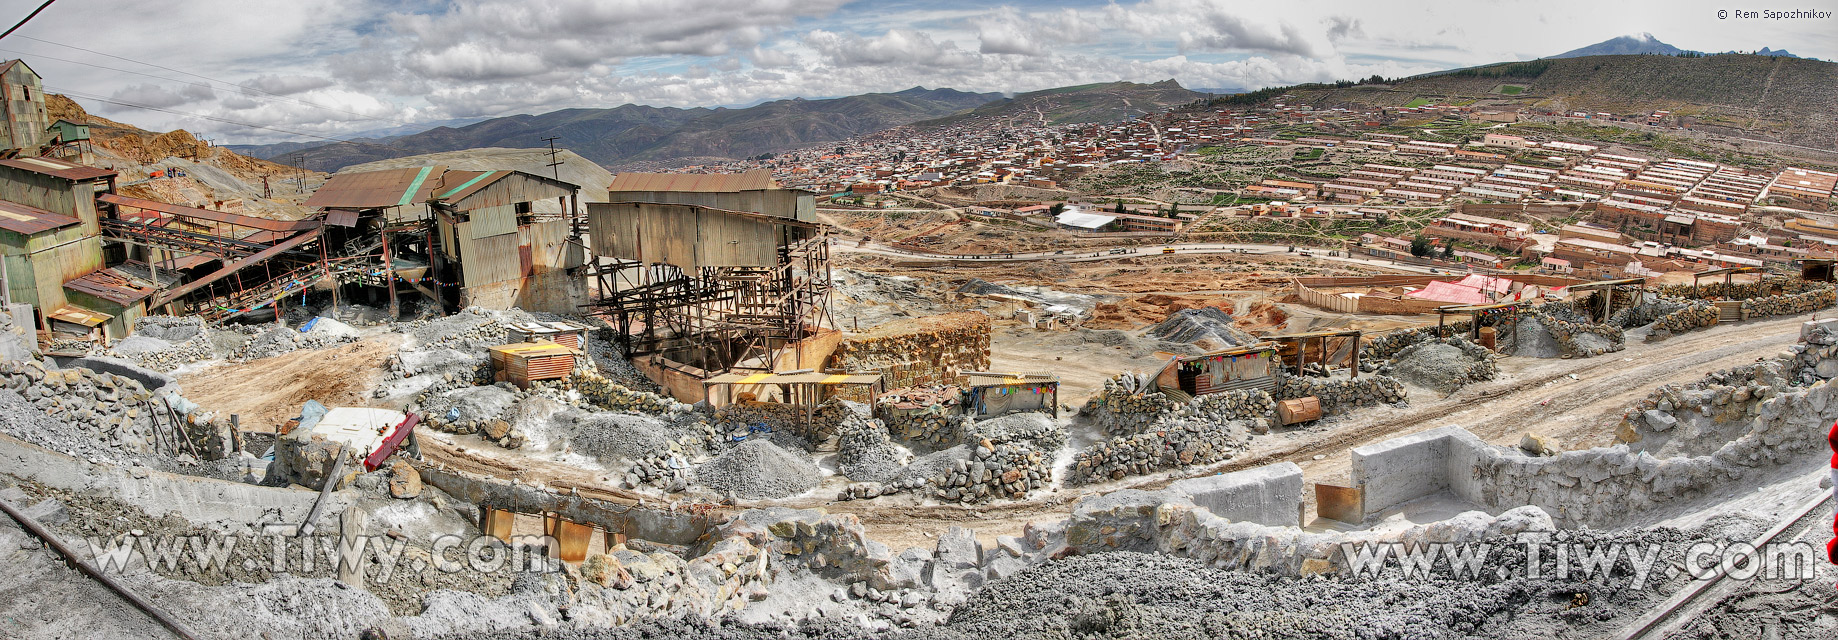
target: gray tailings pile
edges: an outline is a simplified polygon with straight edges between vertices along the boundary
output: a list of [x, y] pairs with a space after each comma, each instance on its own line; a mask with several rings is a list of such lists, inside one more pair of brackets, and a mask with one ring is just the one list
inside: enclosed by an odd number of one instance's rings
[[787, 451], [765, 439], [749, 439], [695, 468], [695, 477], [698, 482], [717, 491], [731, 492], [738, 497], [748, 499], [781, 498], [800, 494], [813, 488], [821, 481], [821, 471], [803, 452]]
[[[1170, 404], [1152, 415], [1141, 430], [1133, 435], [1119, 436], [1091, 445], [1075, 455], [1068, 481], [1077, 484], [1101, 482], [1150, 473], [1165, 469], [1206, 465], [1226, 459], [1246, 446], [1252, 434], [1268, 432], [1275, 402], [1262, 390], [1239, 390], [1205, 395], [1183, 404]], [[1111, 402], [1125, 406], [1131, 406], [1112, 397]]]
[[1408, 347], [1379, 369], [1378, 374], [1392, 377], [1408, 384], [1445, 393], [1451, 393], [1470, 383], [1491, 380], [1497, 375], [1497, 355], [1482, 347], [1462, 338], [1448, 338], [1427, 340]]
[[1216, 349], [1252, 344], [1257, 339], [1232, 325], [1233, 317], [1217, 307], [1201, 307], [1181, 310], [1169, 315], [1165, 320], [1148, 329], [1145, 335], [1171, 342], [1193, 344], [1200, 344], [1207, 348]]

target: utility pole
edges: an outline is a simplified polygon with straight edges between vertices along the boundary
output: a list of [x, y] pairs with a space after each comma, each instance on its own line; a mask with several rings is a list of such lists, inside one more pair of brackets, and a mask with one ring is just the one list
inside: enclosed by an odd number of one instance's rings
[[268, 174], [264, 174], [262, 177], [263, 182], [264, 196], [265, 199], [271, 199], [273, 197]]
[[562, 163], [557, 160], [559, 150], [554, 146], [559, 137], [552, 136], [541, 139], [548, 144], [549, 150], [550, 162], [546, 165], [552, 169], [553, 177], [559, 181], [559, 167]]
[[297, 152], [293, 154], [293, 164], [296, 169], [296, 175], [298, 192], [304, 194], [304, 154]]

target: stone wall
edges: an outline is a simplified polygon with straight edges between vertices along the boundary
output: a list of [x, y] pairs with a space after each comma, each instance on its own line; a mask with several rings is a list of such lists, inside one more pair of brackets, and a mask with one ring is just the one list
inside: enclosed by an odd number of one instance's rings
[[1321, 378], [1306, 376], [1285, 376], [1281, 382], [1279, 395], [1284, 399], [1312, 396], [1319, 398], [1321, 409], [1324, 416], [1342, 414], [1355, 408], [1402, 402], [1407, 398], [1407, 393], [1402, 383], [1396, 379], [1381, 375], [1363, 375], [1357, 378]]
[[[857, 372], [879, 372], [886, 388], [953, 384], [960, 371], [986, 371], [990, 362], [991, 319], [978, 312], [960, 312], [885, 324], [866, 333], [847, 336], [831, 357], [829, 368]], [[867, 390], [848, 390], [847, 399], [868, 402]]]
[[1742, 302], [1743, 318], [1755, 318], [1806, 313], [1816, 310], [1830, 307], [1838, 302], [1838, 290], [1826, 287], [1800, 293], [1747, 299]]
[[156, 449], [153, 394], [135, 380], [119, 375], [82, 368], [50, 369], [36, 360], [0, 360], [0, 379], [8, 390], [14, 391], [47, 415], [63, 422], [83, 437], [91, 438], [108, 448], [130, 454], [150, 453]]
[[1162, 416], [1174, 410], [1178, 403], [1159, 390], [1150, 376], [1134, 373], [1124, 373], [1105, 381], [1103, 388], [1089, 398], [1081, 413], [1091, 419], [1105, 435], [1124, 436], [1141, 433]]
[[1716, 306], [1705, 300], [1690, 300], [1682, 307], [1653, 319], [1649, 339], [1663, 339], [1671, 335], [1688, 332], [1693, 330], [1715, 326], [1719, 320], [1719, 312]]
[[1142, 431], [1131, 435], [1113, 437], [1106, 441], [1094, 444], [1075, 454], [1068, 481], [1077, 484], [1100, 482], [1149, 473], [1164, 469], [1206, 465], [1226, 459], [1246, 446], [1252, 433], [1267, 433], [1275, 402], [1262, 390], [1240, 390], [1202, 396], [1185, 405], [1175, 405], [1153, 415]]

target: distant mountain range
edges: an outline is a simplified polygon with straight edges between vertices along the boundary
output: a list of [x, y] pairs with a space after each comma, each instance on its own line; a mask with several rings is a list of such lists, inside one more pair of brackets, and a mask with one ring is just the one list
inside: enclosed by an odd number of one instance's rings
[[629, 104], [609, 109], [568, 109], [537, 115], [517, 115], [494, 118], [459, 127], [441, 126], [415, 133], [316, 145], [292, 143], [244, 147], [251, 155], [280, 159], [300, 153], [307, 168], [324, 171], [391, 158], [481, 147], [521, 148], [539, 146], [543, 137], [559, 137], [557, 144], [607, 167], [630, 162], [691, 162], [701, 159], [738, 159], [810, 144], [837, 140], [962, 111], [1002, 97], [998, 94], [917, 87], [894, 93], [873, 93], [826, 100], [779, 100], [739, 109], [717, 108], [662, 108]]
[[[1568, 58], [1603, 55], [1677, 55], [1687, 53], [1704, 53], [1679, 48], [1660, 41], [1647, 32], [1619, 37], [1552, 56], [1552, 58]], [[1783, 57], [1800, 57], [1783, 50], [1778, 50], [1765, 47], [1752, 53], [1756, 55]]]
[[334, 171], [347, 166], [400, 157], [484, 147], [525, 148], [539, 146], [543, 137], [559, 137], [557, 144], [606, 167], [645, 163], [688, 164], [705, 161], [739, 159], [848, 138], [908, 124], [937, 126], [974, 116], [1044, 118], [1048, 123], [1112, 122], [1207, 97], [1169, 80], [1151, 84], [1117, 82], [1051, 89], [1005, 97], [1001, 94], [917, 87], [894, 93], [874, 93], [820, 100], [776, 100], [742, 108], [660, 108], [630, 104], [608, 109], [569, 109], [537, 115], [517, 115], [493, 118], [458, 126], [433, 126], [423, 131], [359, 138], [337, 143], [287, 143], [231, 146], [239, 153], [288, 162], [298, 153], [309, 170]]

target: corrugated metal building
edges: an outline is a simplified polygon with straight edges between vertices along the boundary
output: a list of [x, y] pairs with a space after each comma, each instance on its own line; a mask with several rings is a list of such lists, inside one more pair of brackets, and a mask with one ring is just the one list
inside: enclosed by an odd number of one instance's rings
[[[545, 200], [570, 200], [577, 197], [578, 186], [558, 180], [517, 171], [448, 171], [430, 199], [441, 249], [435, 260], [435, 273], [457, 274], [458, 278], [441, 278], [459, 283], [459, 306], [512, 307], [561, 313], [577, 312], [586, 295], [582, 284], [565, 271], [584, 264], [584, 247], [568, 241], [572, 221], [564, 217], [537, 218], [533, 213], [535, 202]], [[572, 201], [563, 210], [574, 210]]]
[[15, 59], [0, 63], [0, 105], [5, 110], [3, 114], [7, 125], [0, 137], [0, 149], [36, 148], [48, 138], [47, 129], [50, 123], [45, 103], [41, 77], [21, 60]]
[[731, 211], [749, 212], [809, 222], [815, 222], [815, 193], [806, 190], [780, 188], [767, 170], [761, 169], [738, 174], [697, 174], [619, 173], [609, 187], [609, 203], [645, 202], [667, 204], [687, 204]]
[[[115, 172], [47, 158], [15, 158], [0, 161], [0, 257], [8, 293], [12, 302], [32, 304], [38, 311], [40, 328], [54, 328], [48, 319], [61, 316], [90, 318], [85, 309], [71, 309], [63, 284], [102, 268], [103, 260], [95, 200], [97, 194], [113, 192]], [[86, 329], [97, 325], [82, 322]]]

